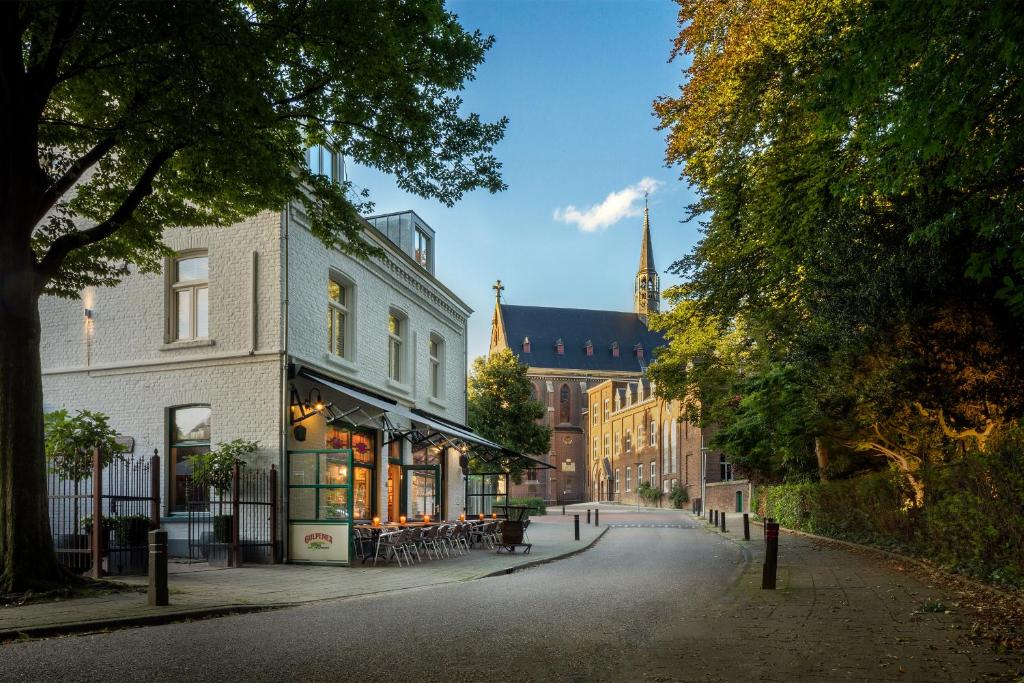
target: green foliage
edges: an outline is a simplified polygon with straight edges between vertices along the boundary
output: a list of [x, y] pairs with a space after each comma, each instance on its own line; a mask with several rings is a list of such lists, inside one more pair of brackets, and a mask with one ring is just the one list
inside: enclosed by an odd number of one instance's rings
[[72, 418], [66, 410], [57, 410], [44, 415], [45, 439], [45, 451], [50, 471], [65, 479], [78, 483], [89, 477], [92, 473], [94, 449], [99, 449], [103, 468], [120, 457], [125, 448], [116, 441], [116, 433], [108, 424], [108, 417], [102, 413], [86, 410], [78, 411]]
[[993, 583], [1019, 587], [1024, 586], [1024, 562], [1019, 551], [1024, 545], [1024, 517], [1009, 512], [1024, 508], [1024, 475], [1019, 462], [1024, 449], [1024, 427], [1017, 426], [1002, 429], [985, 452], [975, 451], [954, 463], [927, 467], [922, 473], [927, 493], [924, 506], [920, 510], [907, 505], [912, 495], [895, 472], [870, 474], [843, 481], [762, 486], [757, 489], [755, 508], [761, 517], [773, 517], [783, 526], [821, 535], [913, 553]]
[[718, 425], [714, 444], [757, 479], [805, 480], [817, 473], [816, 453], [836, 456], [823, 472], [834, 476], [869, 466], [896, 465], [920, 504], [923, 488], [918, 471], [983, 447], [990, 428], [1018, 419], [1024, 410], [1024, 218], [1019, 170], [1024, 164], [1024, 127], [1018, 123], [1024, 92], [1018, 85], [1024, 73], [1024, 21], [1011, 3], [826, 0], [730, 0], [719, 3], [680, 2], [680, 33], [674, 51], [692, 58], [679, 96], [657, 100], [655, 110], [668, 134], [667, 158], [699, 192], [690, 217], [704, 220], [704, 235], [693, 251], [672, 265], [687, 283], [666, 292], [673, 308], [652, 321], [670, 340], [650, 368], [662, 396], [683, 399], [704, 424]]
[[193, 455], [189, 459], [193, 469], [192, 478], [196, 485], [209, 487], [223, 496], [231, 486], [232, 476], [232, 471], [235, 465], [245, 466], [245, 456], [254, 452], [259, 448], [259, 442], [242, 439], [236, 439], [231, 441], [218, 443], [216, 448], [210, 452]]
[[689, 496], [686, 489], [675, 484], [668, 493], [668, 498], [673, 508], [678, 509], [682, 509], [687, 502], [689, 502]]
[[[528, 515], [546, 515], [546, 505], [543, 499], [538, 497], [526, 497], [518, 498], [514, 497], [508, 499], [508, 505], [515, 506], [524, 506], [528, 508]], [[503, 502], [504, 499], [498, 499]]]
[[[468, 424], [478, 434], [513, 451], [530, 455], [546, 455], [550, 447], [551, 429], [537, 422], [545, 413], [543, 404], [531, 398], [531, 384], [527, 374], [527, 366], [520, 363], [510, 350], [505, 349], [474, 360], [471, 374], [468, 380]], [[518, 481], [524, 468], [519, 463], [511, 462], [510, 473]], [[488, 469], [475, 459], [471, 459], [471, 470]]]
[[[113, 532], [115, 545], [122, 546], [143, 545], [147, 543], [147, 535], [151, 522], [150, 517], [145, 515], [116, 515], [103, 517], [102, 526], [107, 532]], [[82, 518], [81, 525], [84, 532], [89, 534], [92, 530], [93, 517], [89, 515]]]
[[[26, 225], [1, 225], [0, 229], [27, 239], [36, 221], [44, 220], [30, 239], [49, 293], [76, 298], [84, 285], [113, 285], [134, 265], [155, 272], [166, 249], [161, 238], [166, 229], [179, 226], [225, 226], [264, 210], [280, 211], [289, 200], [301, 203], [314, 233], [327, 245], [362, 256], [374, 251], [362, 238], [359, 214], [372, 206], [349, 182], [335, 183], [311, 170], [302, 153], [308, 145], [329, 143], [348, 159], [393, 175], [401, 189], [451, 205], [466, 192], [481, 187], [496, 192], [505, 188], [492, 148], [503, 137], [506, 120], [488, 123], [464, 109], [457, 93], [474, 75], [494, 39], [465, 31], [440, 0], [415, 0], [403, 3], [257, 2], [149, 3], [133, 6], [107, 0], [80, 3], [38, 2], [8, 6], [3, 13], [5, 53], [21, 56], [4, 65], [0, 111], [10, 112], [7, 140], [32, 140], [39, 152], [14, 156], [14, 146], [2, 146], [3, 157], [22, 165], [12, 168], [20, 192], [9, 196], [32, 207], [22, 212], [4, 204], [4, 216], [20, 216]], [[5, 249], [29, 246], [4, 239]], [[95, 224], [98, 228], [79, 232], [80, 223]]]
[[650, 485], [650, 483], [645, 481], [640, 484], [637, 488], [637, 495], [644, 501], [652, 504], [660, 501], [662, 495], [662, 491], [656, 487]]

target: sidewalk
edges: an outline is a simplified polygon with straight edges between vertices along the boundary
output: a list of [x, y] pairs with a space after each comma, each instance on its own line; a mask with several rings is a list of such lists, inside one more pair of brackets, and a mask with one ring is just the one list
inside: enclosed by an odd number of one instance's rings
[[737, 673], [754, 680], [768, 672], [773, 680], [925, 680], [929, 681], [1008, 680], [1024, 666], [1020, 654], [1002, 655], [994, 651], [990, 642], [973, 636], [972, 620], [977, 617], [968, 597], [915, 570], [913, 565], [866, 550], [861, 551], [783, 531], [780, 536], [776, 590], [761, 590], [764, 544], [762, 526], [751, 522], [751, 541], [743, 541], [742, 514], [732, 513], [726, 516], [727, 532], [714, 529], [699, 517], [707, 533], [721, 534], [751, 553], [751, 563], [720, 604], [698, 616], [692, 628], [696, 636], [708, 643], [700, 649], [710, 655], [699, 664], [709, 680], [733, 680]]
[[[607, 529], [581, 524], [580, 542], [573, 539], [572, 514], [563, 517], [559, 514], [533, 518], [527, 534], [533, 546], [529, 554], [508, 554], [477, 548], [462, 556], [431, 560], [405, 567], [394, 565], [340, 567], [297, 565], [252, 565], [237, 569], [208, 568], [205, 564], [172, 566], [169, 579], [170, 607], [148, 607], [145, 593], [119, 593], [113, 595], [0, 607], [0, 642], [25, 635], [49, 635], [149, 623], [162, 623], [206, 616], [433, 586], [503, 574], [570, 555], [590, 547]], [[146, 577], [123, 577], [123, 583], [146, 586]]]

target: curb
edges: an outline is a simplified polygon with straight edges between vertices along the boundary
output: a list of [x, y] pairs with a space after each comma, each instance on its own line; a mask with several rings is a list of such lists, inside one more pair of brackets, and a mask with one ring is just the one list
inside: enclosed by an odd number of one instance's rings
[[66, 635], [91, 633], [105, 630], [122, 629], [140, 626], [150, 626], [168, 624], [191, 619], [200, 619], [280, 609], [296, 606], [303, 603], [284, 603], [268, 605], [231, 605], [197, 608], [160, 614], [153, 614], [135, 617], [125, 617], [77, 622], [58, 625], [35, 626], [15, 629], [0, 630], [0, 643], [20, 640], [28, 638], [43, 638]]
[[610, 527], [605, 526], [601, 532], [588, 544], [580, 548], [555, 556], [518, 565], [486, 574], [469, 580], [474, 580], [484, 578], [489, 578], [508, 575], [524, 569], [526, 569], [575, 556], [591, 548], [606, 534]]
[[[94, 620], [55, 625], [36, 626], [0, 630], [0, 643], [33, 638], [45, 638], [58, 636], [93, 633], [106, 630], [117, 630], [135, 627], [163, 625], [194, 619], [202, 619], [284, 609], [334, 600], [340, 598], [326, 598], [321, 600], [286, 603], [214, 606], [181, 610], [159, 614]], [[568, 558], [590, 549], [605, 535], [610, 527], [606, 527], [587, 545], [559, 555], [534, 561], [466, 579], [447, 581], [439, 585], [508, 575], [520, 570]], [[342, 597], [344, 599], [407, 590], [407, 587]]]

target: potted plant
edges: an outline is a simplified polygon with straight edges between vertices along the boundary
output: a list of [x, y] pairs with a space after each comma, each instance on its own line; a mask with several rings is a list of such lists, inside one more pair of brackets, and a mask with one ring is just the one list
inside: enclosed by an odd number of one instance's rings
[[226, 564], [229, 555], [228, 547], [232, 542], [233, 515], [223, 513], [223, 506], [232, 482], [232, 473], [235, 466], [244, 466], [246, 463], [243, 457], [257, 451], [260, 442], [241, 439], [236, 439], [231, 441], [218, 443], [215, 449], [207, 453], [197, 454], [190, 457], [193, 484], [216, 492], [217, 496], [218, 513], [212, 516], [214, 542], [211, 546], [208, 559], [211, 564]]
[[[84, 410], [71, 417], [66, 410], [57, 410], [44, 415], [45, 451], [49, 472], [73, 483], [73, 533], [56, 535], [55, 544], [56, 550], [81, 550], [90, 547], [91, 517], [87, 517], [89, 524], [82, 534], [77, 533], [78, 527], [85, 521], [81, 516], [80, 493], [81, 483], [91, 476], [93, 468], [93, 451], [99, 449], [102, 467], [108, 466], [111, 462], [123, 458], [124, 446], [116, 441], [116, 432], [108, 425], [108, 417], [102, 413]], [[90, 553], [64, 553], [70, 556], [65, 565], [77, 572], [88, 571], [92, 565]]]

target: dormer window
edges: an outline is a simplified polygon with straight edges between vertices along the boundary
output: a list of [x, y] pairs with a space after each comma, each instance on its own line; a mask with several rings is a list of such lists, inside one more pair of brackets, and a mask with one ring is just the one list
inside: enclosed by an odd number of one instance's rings
[[641, 344], [638, 343], [634, 348], [634, 353], [636, 358], [643, 361], [644, 355], [644, 350]]
[[314, 145], [307, 150], [307, 159], [310, 171], [316, 175], [324, 175], [329, 182], [338, 182], [342, 177], [341, 158], [334, 150], [327, 146], [323, 145]]
[[522, 344], [522, 349], [523, 353], [531, 353], [531, 343], [528, 337], [524, 337]]
[[584, 348], [586, 356], [593, 356], [593, 344], [589, 339], [585, 344]]
[[564, 344], [562, 339], [558, 339], [555, 344], [555, 350], [558, 355], [564, 355]]
[[617, 342], [612, 342], [610, 348], [612, 357], [616, 358], [619, 357], [619, 346]]

